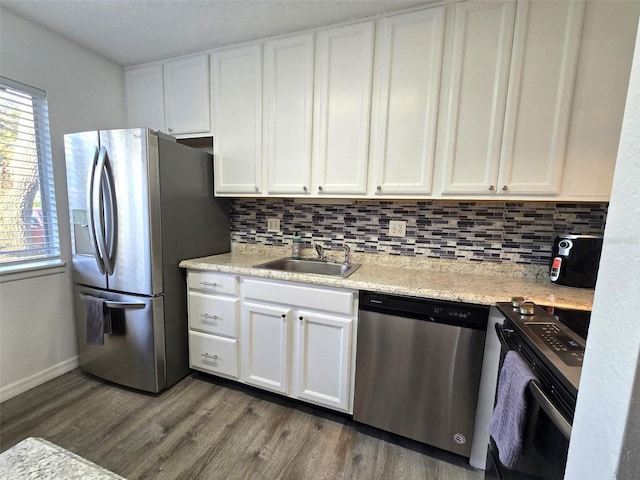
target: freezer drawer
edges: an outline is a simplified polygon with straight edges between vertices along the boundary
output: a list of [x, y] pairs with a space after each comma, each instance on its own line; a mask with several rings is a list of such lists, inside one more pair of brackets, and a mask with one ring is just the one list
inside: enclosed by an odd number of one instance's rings
[[[166, 378], [163, 297], [150, 297], [127, 295], [82, 287], [76, 287], [75, 295], [76, 315], [80, 366], [83, 371], [118, 384], [150, 392], [157, 392], [166, 387]], [[104, 334], [104, 345], [91, 345], [86, 343], [86, 313], [84, 305], [84, 294], [107, 299], [114, 331], [110, 334]]]

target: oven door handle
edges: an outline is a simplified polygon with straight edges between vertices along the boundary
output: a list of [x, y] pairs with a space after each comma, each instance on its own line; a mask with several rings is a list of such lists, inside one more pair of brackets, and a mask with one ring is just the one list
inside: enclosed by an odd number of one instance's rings
[[513, 330], [505, 329], [501, 324], [497, 323], [494, 326], [498, 339], [502, 347], [503, 348], [507, 351], [512, 350], [507, 341], [505, 336], [505, 332], [509, 333], [513, 332], [511, 331]]
[[[537, 382], [533, 381], [528, 384], [528, 386], [532, 394], [540, 406], [549, 418], [565, 437], [569, 440], [571, 435], [572, 425], [558, 409], [543, 391]], [[495, 330], [501, 346], [507, 351], [514, 349], [509, 345], [504, 333], [511, 333], [513, 330], [505, 329], [501, 324], [495, 324]]]
[[565, 417], [555, 406], [545, 393], [543, 391], [537, 382], [531, 381], [528, 386], [532, 394], [540, 406], [548, 416], [553, 423], [568, 441], [570, 439], [572, 430], [572, 425]]

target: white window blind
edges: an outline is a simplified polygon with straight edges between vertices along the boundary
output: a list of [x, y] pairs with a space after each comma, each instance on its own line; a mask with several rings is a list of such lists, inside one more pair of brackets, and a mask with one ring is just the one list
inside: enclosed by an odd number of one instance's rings
[[45, 92], [0, 76], [0, 273], [46, 264], [60, 262], [60, 249], [55, 197], [47, 104]]

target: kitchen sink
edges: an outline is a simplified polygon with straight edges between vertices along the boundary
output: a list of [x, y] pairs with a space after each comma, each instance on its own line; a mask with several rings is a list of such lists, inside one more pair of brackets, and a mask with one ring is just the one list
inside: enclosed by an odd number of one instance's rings
[[317, 260], [283, 258], [253, 266], [258, 268], [298, 273], [303, 273], [324, 275], [337, 276], [345, 278], [359, 268], [361, 264], [343, 264]]

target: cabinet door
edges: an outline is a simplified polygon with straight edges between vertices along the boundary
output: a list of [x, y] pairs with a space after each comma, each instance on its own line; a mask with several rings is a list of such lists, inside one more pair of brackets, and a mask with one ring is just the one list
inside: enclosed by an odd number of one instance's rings
[[456, 4], [450, 78], [445, 92], [447, 101], [445, 123], [443, 127], [443, 179], [442, 194], [494, 194], [498, 171], [502, 138], [516, 3], [510, 0], [497, 1], [470, 1]]
[[162, 65], [157, 64], [155, 65], [137, 67], [126, 70], [125, 74], [128, 116], [129, 128], [150, 128], [156, 130], [165, 131], [164, 114], [164, 86]]
[[505, 120], [505, 127], [498, 184], [498, 193], [556, 195], [559, 190], [567, 140], [571, 106], [583, 19], [584, 2], [541, 2], [525, 0], [517, 3], [517, 8], [513, 50]]
[[295, 326], [294, 344], [296, 349], [294, 362], [295, 396], [325, 406], [344, 411], [348, 411], [350, 407], [350, 390], [352, 319], [325, 315], [303, 311], [297, 311], [294, 320]]
[[376, 74], [374, 78], [373, 113], [371, 147], [371, 174], [370, 191], [378, 195], [393, 194], [430, 194], [432, 186], [432, 176], [435, 153], [436, 130], [444, 34], [445, 7], [439, 7], [411, 13], [389, 17], [381, 20], [378, 27], [376, 43]]
[[586, 2], [585, 13], [579, 59], [573, 98], [569, 137], [563, 169], [562, 197], [574, 201], [609, 201], [629, 81], [637, 28], [640, 15], [640, 1], [628, 2]]
[[208, 54], [168, 61], [164, 63], [165, 122], [168, 133], [175, 135], [191, 133], [206, 133], [210, 131], [210, 98]]
[[287, 394], [289, 390], [289, 319], [292, 311], [286, 307], [275, 307], [245, 302], [243, 306], [242, 325], [242, 359], [243, 379], [246, 383], [277, 392]]
[[311, 161], [313, 94], [313, 35], [307, 34], [268, 42], [264, 46], [264, 155], [267, 173], [267, 193], [272, 194], [285, 193], [302, 195], [309, 193], [311, 184]]
[[211, 58], [213, 93], [213, 122], [215, 185], [216, 193], [245, 194], [255, 194], [261, 192], [262, 158], [262, 61], [260, 44], [212, 53]]
[[373, 53], [374, 22], [367, 22], [318, 32], [316, 39], [313, 167], [314, 193], [325, 194], [365, 194], [366, 187]]

